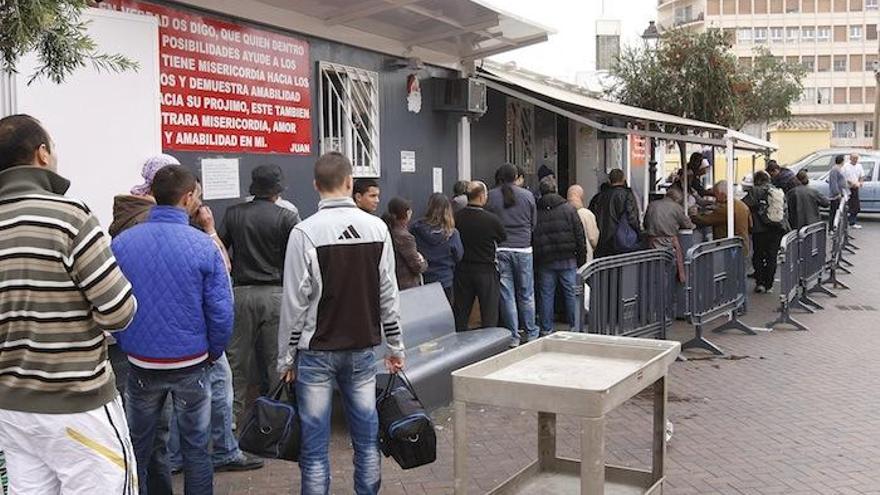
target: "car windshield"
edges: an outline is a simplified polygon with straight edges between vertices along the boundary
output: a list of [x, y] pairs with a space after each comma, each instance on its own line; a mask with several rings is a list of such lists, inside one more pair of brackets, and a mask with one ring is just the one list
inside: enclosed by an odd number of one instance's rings
[[825, 175], [830, 169], [830, 155], [822, 155], [810, 160], [798, 167], [791, 169], [796, 172], [802, 170], [806, 171], [810, 179], [819, 179]]
[[810, 152], [800, 157], [795, 160], [793, 160], [789, 163], [785, 164], [780, 164], [783, 166], [787, 168], [789, 168], [805, 160], [811, 156], [815, 155], [816, 152]]

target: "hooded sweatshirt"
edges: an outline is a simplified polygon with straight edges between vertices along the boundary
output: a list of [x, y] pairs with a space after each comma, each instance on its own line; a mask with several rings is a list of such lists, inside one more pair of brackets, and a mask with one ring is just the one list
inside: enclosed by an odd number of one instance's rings
[[427, 223], [422, 219], [411, 226], [410, 230], [415, 238], [418, 250], [428, 262], [428, 269], [423, 275], [426, 283], [440, 282], [444, 288], [452, 287], [455, 267], [462, 258], [464, 250], [458, 230], [454, 228], [449, 238], [442, 230]]
[[108, 230], [112, 238], [115, 237], [123, 231], [129, 228], [146, 221], [151, 209], [157, 203], [149, 196], [119, 195], [114, 198], [113, 213], [113, 220]]

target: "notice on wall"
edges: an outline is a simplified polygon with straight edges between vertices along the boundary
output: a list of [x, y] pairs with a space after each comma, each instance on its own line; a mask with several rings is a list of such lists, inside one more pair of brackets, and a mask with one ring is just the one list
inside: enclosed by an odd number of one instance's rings
[[136, 0], [108, 0], [100, 4], [102, 8], [156, 16], [159, 21], [159, 39], [162, 137], [163, 149], [233, 153], [287, 153], [305, 155], [311, 154], [311, 112], [309, 47], [307, 42], [296, 38], [227, 21], [215, 17]]
[[415, 151], [409, 151], [403, 150], [400, 152], [401, 168], [401, 172], [408, 173], [412, 173], [416, 172], [416, 164]]
[[439, 167], [433, 167], [433, 193], [443, 193], [443, 169]]
[[239, 163], [239, 159], [221, 158], [207, 158], [201, 160], [202, 183], [203, 189], [203, 197], [205, 200], [228, 199], [236, 199], [240, 197]]

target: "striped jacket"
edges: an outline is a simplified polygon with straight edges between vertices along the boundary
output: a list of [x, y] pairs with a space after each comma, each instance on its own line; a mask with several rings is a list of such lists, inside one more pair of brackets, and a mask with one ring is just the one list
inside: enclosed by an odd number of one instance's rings
[[80, 202], [63, 196], [70, 183], [49, 170], [35, 167], [14, 167], [0, 173], [0, 409], [40, 413], [78, 413], [99, 408], [116, 397], [115, 380], [107, 356], [107, 341], [104, 331], [122, 330], [130, 323], [136, 310], [136, 302], [130, 285], [118, 267], [110, 249], [109, 240], [88, 208]]
[[321, 200], [317, 213], [295, 226], [289, 237], [283, 277], [284, 283], [279, 330], [279, 371], [292, 367], [297, 349], [328, 351], [341, 351], [371, 348], [381, 343], [383, 332], [389, 354], [402, 357], [404, 349], [399, 319], [399, 292], [396, 278], [394, 249], [388, 228], [381, 220], [358, 209], [350, 198]]

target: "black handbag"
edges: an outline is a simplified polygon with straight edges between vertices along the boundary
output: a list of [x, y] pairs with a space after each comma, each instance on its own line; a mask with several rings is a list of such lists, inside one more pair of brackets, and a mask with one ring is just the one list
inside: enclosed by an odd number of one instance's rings
[[389, 376], [388, 385], [380, 394], [377, 400], [379, 423], [380, 449], [386, 457], [392, 457], [404, 469], [409, 469], [432, 463], [436, 460], [436, 436], [433, 423], [416, 395], [411, 384], [402, 371]]
[[[261, 457], [286, 460], [297, 462], [299, 458], [301, 437], [300, 422], [296, 407], [296, 402], [293, 383], [288, 384], [281, 380], [268, 396], [263, 396], [256, 399], [239, 437], [239, 447], [244, 451]], [[288, 401], [280, 400], [285, 387], [288, 389]]]

